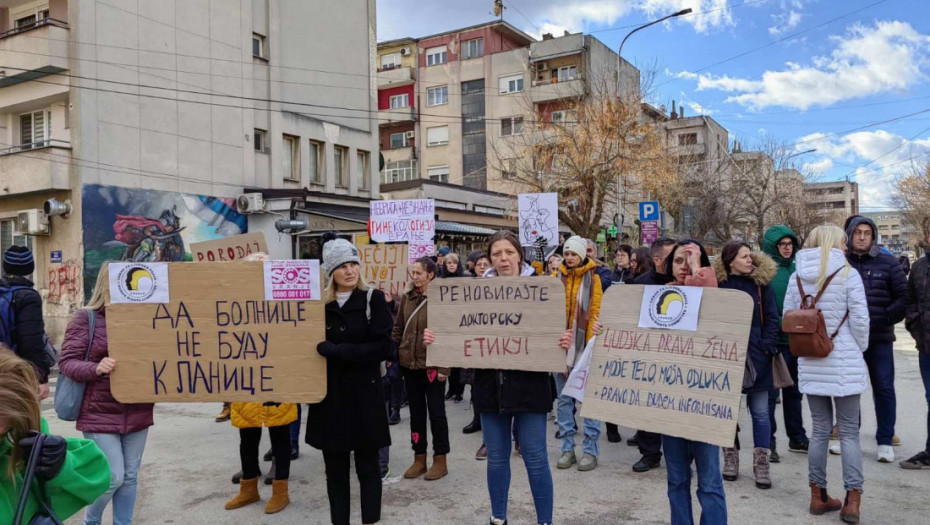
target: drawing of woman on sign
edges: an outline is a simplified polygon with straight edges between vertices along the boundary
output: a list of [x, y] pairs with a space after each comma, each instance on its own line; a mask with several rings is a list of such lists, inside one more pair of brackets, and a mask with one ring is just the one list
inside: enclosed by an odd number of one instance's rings
[[521, 232], [524, 238], [524, 242], [531, 243], [540, 235], [548, 239], [552, 238], [554, 234], [553, 229], [549, 224], [551, 212], [548, 210], [539, 206], [539, 195], [527, 195], [525, 200], [529, 202], [529, 208], [520, 211], [522, 223]]

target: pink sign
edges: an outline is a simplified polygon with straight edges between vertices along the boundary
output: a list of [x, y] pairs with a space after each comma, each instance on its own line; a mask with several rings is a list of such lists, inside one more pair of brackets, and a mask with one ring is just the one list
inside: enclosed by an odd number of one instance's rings
[[264, 262], [265, 300], [321, 300], [320, 281], [320, 264], [318, 260], [275, 260]]
[[431, 242], [427, 243], [410, 243], [408, 246], [408, 264], [412, 264], [422, 257], [434, 256], [436, 252], [435, 245]]
[[659, 234], [658, 221], [643, 221], [641, 224], [641, 244], [646, 247], [659, 238]]

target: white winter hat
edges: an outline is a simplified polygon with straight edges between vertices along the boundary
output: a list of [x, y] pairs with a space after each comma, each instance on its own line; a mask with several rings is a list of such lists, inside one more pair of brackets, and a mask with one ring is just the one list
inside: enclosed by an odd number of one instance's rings
[[572, 252], [584, 258], [587, 254], [587, 242], [581, 236], [571, 236], [564, 244], [563, 249], [563, 253], [568, 252]]
[[322, 250], [323, 268], [327, 278], [331, 276], [334, 270], [346, 263], [353, 262], [360, 264], [358, 249], [345, 239], [338, 238], [325, 242]]

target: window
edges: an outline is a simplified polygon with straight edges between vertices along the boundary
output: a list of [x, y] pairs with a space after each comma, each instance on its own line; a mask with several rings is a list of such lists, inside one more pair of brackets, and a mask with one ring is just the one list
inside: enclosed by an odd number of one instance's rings
[[409, 107], [409, 95], [405, 93], [401, 95], [395, 95], [390, 97], [390, 109], [394, 109], [403, 108]]
[[687, 133], [678, 135], [678, 143], [680, 146], [687, 145], [695, 145], [698, 143], [697, 138], [697, 133]]
[[448, 59], [447, 50], [447, 45], [443, 45], [426, 49], [427, 66], [439, 65], [447, 63]]
[[407, 132], [391, 133], [390, 136], [390, 148], [393, 149], [407, 147], [409, 146], [409, 140], [407, 136]]
[[380, 181], [384, 184], [388, 184], [416, 179], [416, 160], [405, 160], [403, 161], [389, 162], [385, 164], [385, 168]]
[[462, 60], [477, 58], [483, 56], [483, 38], [477, 38], [479, 39], [468, 40], [462, 43]]
[[428, 176], [430, 180], [439, 182], [448, 183], [449, 179], [449, 165], [443, 166], [434, 166], [428, 168]]
[[502, 163], [502, 175], [501, 173], [503, 179], [514, 179], [517, 177], [517, 173], [516, 169], [517, 165], [517, 159], [504, 159]]
[[299, 141], [298, 137], [287, 135], [283, 135], [284, 152], [283, 159], [283, 178], [286, 180], [299, 181], [300, 177], [299, 172], [300, 168], [299, 151]]
[[564, 67], [553, 68], [551, 71], [551, 75], [553, 80], [557, 80], [559, 82], [563, 82], [577, 78], [577, 66], [566, 66]]
[[552, 111], [550, 118], [550, 123], [553, 124], [563, 126], [574, 124], [576, 123], [576, 114], [574, 110], [561, 110], [557, 111]]
[[387, 54], [380, 56], [381, 64], [381, 70], [387, 70], [402, 66], [401, 65], [401, 56], [399, 52]]
[[448, 95], [448, 86], [443, 86], [439, 87], [427, 88], [427, 106], [432, 106], [448, 104], [449, 100]]
[[524, 118], [521, 116], [516, 117], [506, 118], [501, 120], [501, 136], [506, 136], [521, 135], [523, 132], [523, 122]]
[[266, 152], [266, 141], [267, 131], [261, 129], [255, 128], [253, 134], [254, 150], [258, 152]]
[[336, 185], [340, 187], [346, 187], [348, 186], [346, 178], [345, 178], [347, 170], [346, 166], [346, 162], [348, 158], [348, 149], [337, 145], [334, 149], [334, 168]]
[[10, 246], [15, 245], [25, 246], [33, 251], [33, 238], [30, 236], [17, 234], [16, 229], [17, 219], [5, 219], [0, 221], [0, 253], [5, 252]]
[[357, 171], [356, 173], [358, 185], [358, 189], [363, 190], [367, 190], [369, 186], [369, 156], [368, 152], [357, 150]]
[[442, 126], [438, 127], [427, 128], [427, 146], [435, 146], [448, 144], [449, 140], [449, 126]]
[[322, 143], [310, 140], [309, 143], [309, 182], [320, 184], [323, 182], [322, 177], [322, 153], [324, 150], [324, 146]]
[[252, 38], [252, 53], [254, 57], [262, 58], [266, 58], [264, 53], [265, 49], [265, 37], [257, 33], [253, 33]]
[[515, 75], [511, 75], [500, 77], [500, 81], [499, 90], [500, 94], [504, 94], [522, 92], [524, 88], [524, 79], [522, 74], [517, 74]]
[[25, 149], [48, 146], [48, 141], [50, 137], [51, 122], [49, 110], [41, 110], [20, 115], [20, 143]]

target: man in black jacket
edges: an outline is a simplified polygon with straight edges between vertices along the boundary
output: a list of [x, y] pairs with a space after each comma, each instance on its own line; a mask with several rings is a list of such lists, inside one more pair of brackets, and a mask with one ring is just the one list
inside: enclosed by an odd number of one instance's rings
[[877, 227], [872, 220], [862, 216], [855, 215], [846, 220], [847, 248], [847, 260], [860, 274], [865, 288], [870, 316], [870, 329], [869, 346], [864, 355], [871, 382], [878, 426], [876, 436], [878, 447], [878, 462], [889, 463], [894, 461], [893, 445], [895, 441], [896, 399], [894, 384], [894, 363], [893, 344], [895, 340], [894, 325], [904, 319], [907, 296], [907, 280], [895, 256], [882, 252], [877, 243]]
[[[919, 353], [919, 368], [928, 405], [930, 407], [930, 237], [927, 238], [928, 244], [927, 252], [911, 268], [908, 278], [908, 296], [905, 325], [914, 339]], [[919, 452], [910, 458], [901, 462], [900, 467], [907, 469], [930, 469], [930, 412], [927, 414], [927, 441], [924, 450]]]
[[10, 338], [15, 353], [32, 364], [36, 371], [40, 385], [40, 397], [44, 400], [49, 394], [48, 377], [51, 370], [45, 350], [45, 331], [42, 310], [42, 300], [39, 294], [34, 288], [34, 283], [26, 277], [34, 272], [35, 266], [32, 252], [27, 247], [13, 245], [2, 254], [2, 270], [6, 277], [0, 280], [0, 288], [23, 287], [13, 291], [11, 308], [15, 322], [10, 334]]

